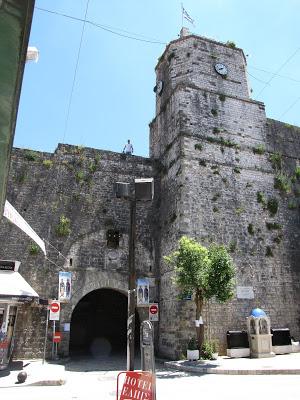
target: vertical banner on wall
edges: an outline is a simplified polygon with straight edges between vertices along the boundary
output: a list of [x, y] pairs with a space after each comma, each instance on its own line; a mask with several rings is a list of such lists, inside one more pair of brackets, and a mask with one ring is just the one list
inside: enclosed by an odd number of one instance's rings
[[59, 281], [58, 296], [58, 300], [64, 302], [66, 302], [70, 300], [71, 296], [71, 272], [59, 272]]
[[141, 278], [137, 280], [137, 292], [136, 290], [137, 296], [137, 306], [148, 306], [149, 304], [149, 279], [147, 278]]

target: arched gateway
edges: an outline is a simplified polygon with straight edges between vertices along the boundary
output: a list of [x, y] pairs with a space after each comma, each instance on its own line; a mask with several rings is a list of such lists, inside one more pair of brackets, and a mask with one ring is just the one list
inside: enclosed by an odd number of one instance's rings
[[[82, 355], [98, 357], [119, 354], [125, 354], [126, 350], [127, 328], [127, 296], [120, 291], [108, 288], [100, 288], [92, 291], [86, 294], [77, 304], [72, 312], [69, 349], [70, 356]], [[139, 334], [139, 318], [136, 312], [136, 342], [138, 342]]]

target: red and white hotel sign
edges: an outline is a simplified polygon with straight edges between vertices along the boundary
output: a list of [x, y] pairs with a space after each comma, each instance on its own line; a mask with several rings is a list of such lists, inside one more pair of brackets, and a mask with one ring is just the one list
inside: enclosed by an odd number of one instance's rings
[[155, 379], [150, 372], [140, 371], [126, 371], [118, 374], [117, 383], [117, 400], [155, 400], [154, 396], [155, 390]]

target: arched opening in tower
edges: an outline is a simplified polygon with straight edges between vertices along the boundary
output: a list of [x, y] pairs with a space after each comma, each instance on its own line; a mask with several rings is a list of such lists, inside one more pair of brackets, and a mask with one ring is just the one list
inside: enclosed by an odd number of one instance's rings
[[[127, 296], [115, 290], [109, 289], [97, 289], [84, 296], [77, 304], [72, 314], [71, 325], [69, 351], [71, 356], [82, 356], [105, 357], [118, 354], [126, 354], [127, 332]], [[139, 320], [138, 313], [136, 313], [135, 340], [137, 348], [139, 345]]]

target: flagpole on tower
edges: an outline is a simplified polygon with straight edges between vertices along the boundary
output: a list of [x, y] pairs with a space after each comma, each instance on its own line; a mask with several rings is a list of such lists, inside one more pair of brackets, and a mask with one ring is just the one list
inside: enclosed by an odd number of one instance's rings
[[192, 18], [191, 17], [188, 13], [183, 6], [183, 3], [181, 3], [182, 11], [182, 29], [183, 27], [183, 19], [185, 19], [191, 24], [194, 26], [195, 26], [194, 23], [194, 19]]

